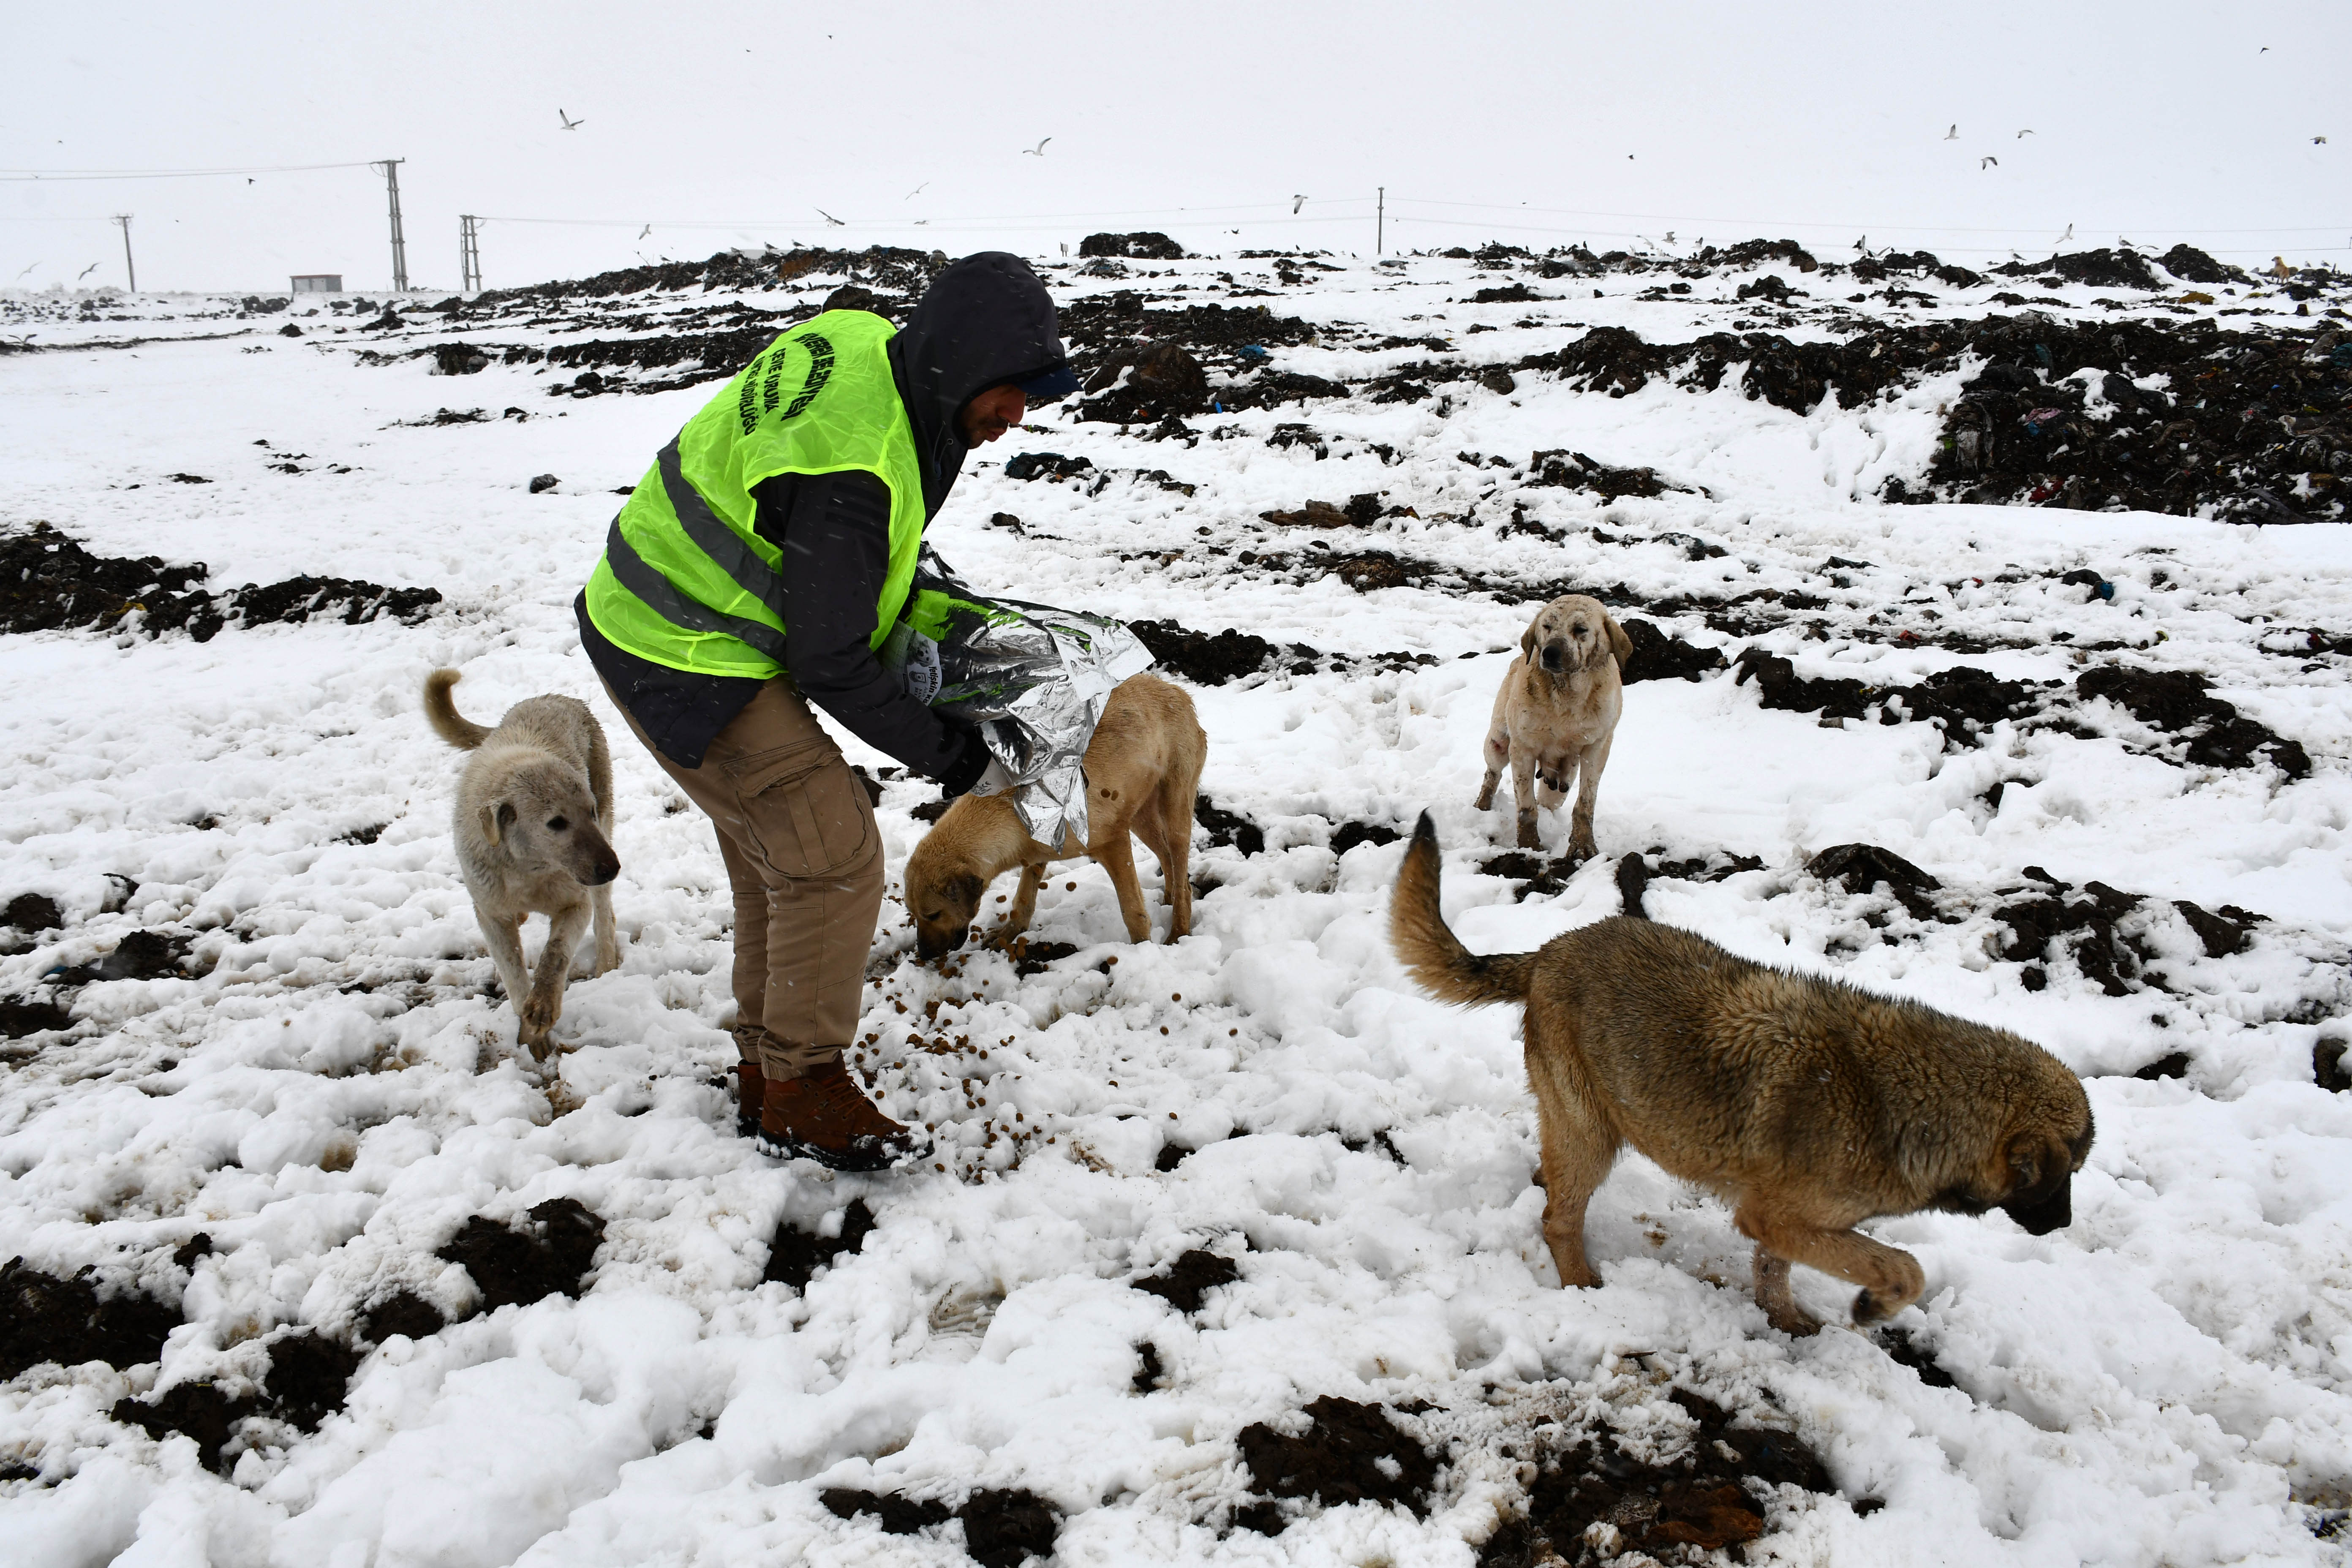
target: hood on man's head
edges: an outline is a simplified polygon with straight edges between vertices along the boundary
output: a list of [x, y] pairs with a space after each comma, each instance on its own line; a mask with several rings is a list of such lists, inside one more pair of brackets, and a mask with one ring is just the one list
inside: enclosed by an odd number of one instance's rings
[[973, 395], [994, 385], [1018, 384], [1034, 397], [1061, 395], [1075, 384], [1058, 332], [1057, 314], [1045, 286], [1024, 260], [1009, 253], [983, 252], [958, 260], [937, 275], [889, 347], [900, 393], [913, 424], [924, 473], [926, 510], [935, 513], [961, 468], [966, 449], [956, 424], [956, 414]]

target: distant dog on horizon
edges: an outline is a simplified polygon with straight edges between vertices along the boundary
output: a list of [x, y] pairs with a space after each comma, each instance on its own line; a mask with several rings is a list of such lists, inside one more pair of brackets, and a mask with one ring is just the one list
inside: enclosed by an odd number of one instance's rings
[[1545, 1238], [1563, 1286], [1600, 1285], [1583, 1246], [1586, 1206], [1627, 1143], [1675, 1177], [1704, 1187], [1733, 1205], [1738, 1230], [1754, 1241], [1754, 1296], [1775, 1329], [1807, 1335], [1822, 1326], [1790, 1294], [1789, 1267], [1799, 1262], [1860, 1286], [1852, 1318], [1861, 1326], [1890, 1318], [1922, 1295], [1926, 1277], [1913, 1256], [1854, 1232], [1860, 1221], [1932, 1209], [1977, 1215], [1998, 1207], [2036, 1237], [2071, 1225], [2071, 1175], [2083, 1166], [2095, 1130], [2080, 1079], [2048, 1052], [2014, 1035], [1829, 980], [1771, 969], [1738, 957], [1689, 932], [1639, 919], [1611, 917], [1558, 936], [1532, 953], [1471, 954], [1440, 913], [1440, 853], [1430, 817], [1422, 815], [1391, 900], [1391, 942], [1402, 964], [1431, 994], [1454, 1005], [1525, 1004], [1525, 1061], [1539, 1113]]
[[[573, 698], [543, 694], [510, 707], [493, 730], [462, 718], [448, 693], [461, 673], [444, 668], [427, 675], [424, 688], [425, 714], [437, 734], [455, 748], [472, 752], [459, 777], [452, 824], [460, 868], [498, 975], [519, 1017], [519, 1040], [542, 1063], [556, 1051], [549, 1035], [558, 1019], [572, 961], [593, 920], [595, 940], [593, 974], [603, 974], [621, 962], [610, 887], [620, 868], [610, 840], [614, 821], [610, 758], [602, 728], [585, 704]], [[521, 921], [533, 911], [548, 916], [551, 926], [535, 973], [526, 967], [520, 936]]]
[[1496, 695], [1485, 750], [1486, 773], [1475, 806], [1489, 810], [1504, 767], [1512, 771], [1517, 809], [1517, 843], [1520, 848], [1540, 848], [1536, 819], [1538, 805], [1556, 809], [1564, 801], [1570, 779], [1578, 783], [1568, 854], [1580, 863], [1597, 853], [1592, 825], [1599, 784], [1622, 710], [1621, 665], [1632, 653], [1631, 639], [1596, 599], [1573, 594], [1549, 601], [1530, 623]]

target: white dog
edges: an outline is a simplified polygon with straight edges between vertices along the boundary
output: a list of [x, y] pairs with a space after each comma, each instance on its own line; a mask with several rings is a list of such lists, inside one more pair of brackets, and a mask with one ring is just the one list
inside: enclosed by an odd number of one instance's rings
[[[473, 752], [459, 777], [453, 824], [460, 868], [494, 963], [520, 1021], [519, 1039], [541, 1062], [554, 1052], [549, 1034], [559, 1017], [569, 967], [593, 917], [595, 936], [594, 973], [602, 974], [620, 963], [610, 885], [620, 866], [609, 841], [614, 821], [609, 753], [602, 729], [585, 704], [572, 698], [546, 694], [511, 706], [493, 731], [459, 716], [448, 693], [460, 673], [445, 668], [427, 675], [424, 708], [435, 731], [452, 746]], [[548, 915], [551, 926], [535, 974], [525, 967], [520, 924], [531, 911]]]

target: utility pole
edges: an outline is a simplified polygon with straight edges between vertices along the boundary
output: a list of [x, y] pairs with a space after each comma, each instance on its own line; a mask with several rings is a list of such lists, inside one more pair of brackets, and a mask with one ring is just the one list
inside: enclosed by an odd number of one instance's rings
[[129, 279], [129, 291], [133, 294], [137, 293], [135, 273], [130, 237], [130, 227], [132, 215], [117, 215], [111, 219], [122, 228], [125, 250], [126, 268]]
[[1382, 248], [1384, 235], [1384, 205], [1385, 189], [1378, 186], [1378, 205], [1376, 209], [1376, 257], [1383, 253]]
[[479, 292], [482, 287], [478, 248], [478, 216], [461, 214], [461, 292]]
[[403, 159], [391, 159], [379, 162], [375, 166], [382, 168], [387, 180], [393, 268], [393, 288], [395, 292], [405, 291], [409, 285], [406, 272], [404, 241], [396, 171]]

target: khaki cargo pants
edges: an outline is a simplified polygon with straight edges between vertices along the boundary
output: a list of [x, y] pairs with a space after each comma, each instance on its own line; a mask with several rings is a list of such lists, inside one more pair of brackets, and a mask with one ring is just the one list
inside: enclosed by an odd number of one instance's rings
[[[733, 897], [735, 1036], [743, 1061], [759, 1065], [768, 1079], [789, 1079], [839, 1056], [855, 1034], [863, 995], [865, 970], [885, 889], [884, 856], [869, 795], [787, 677], [771, 679], [711, 742], [698, 769], [683, 769], [648, 743], [646, 748], [692, 802], [712, 819]], [[646, 739], [632, 719], [629, 725], [642, 744]]]

